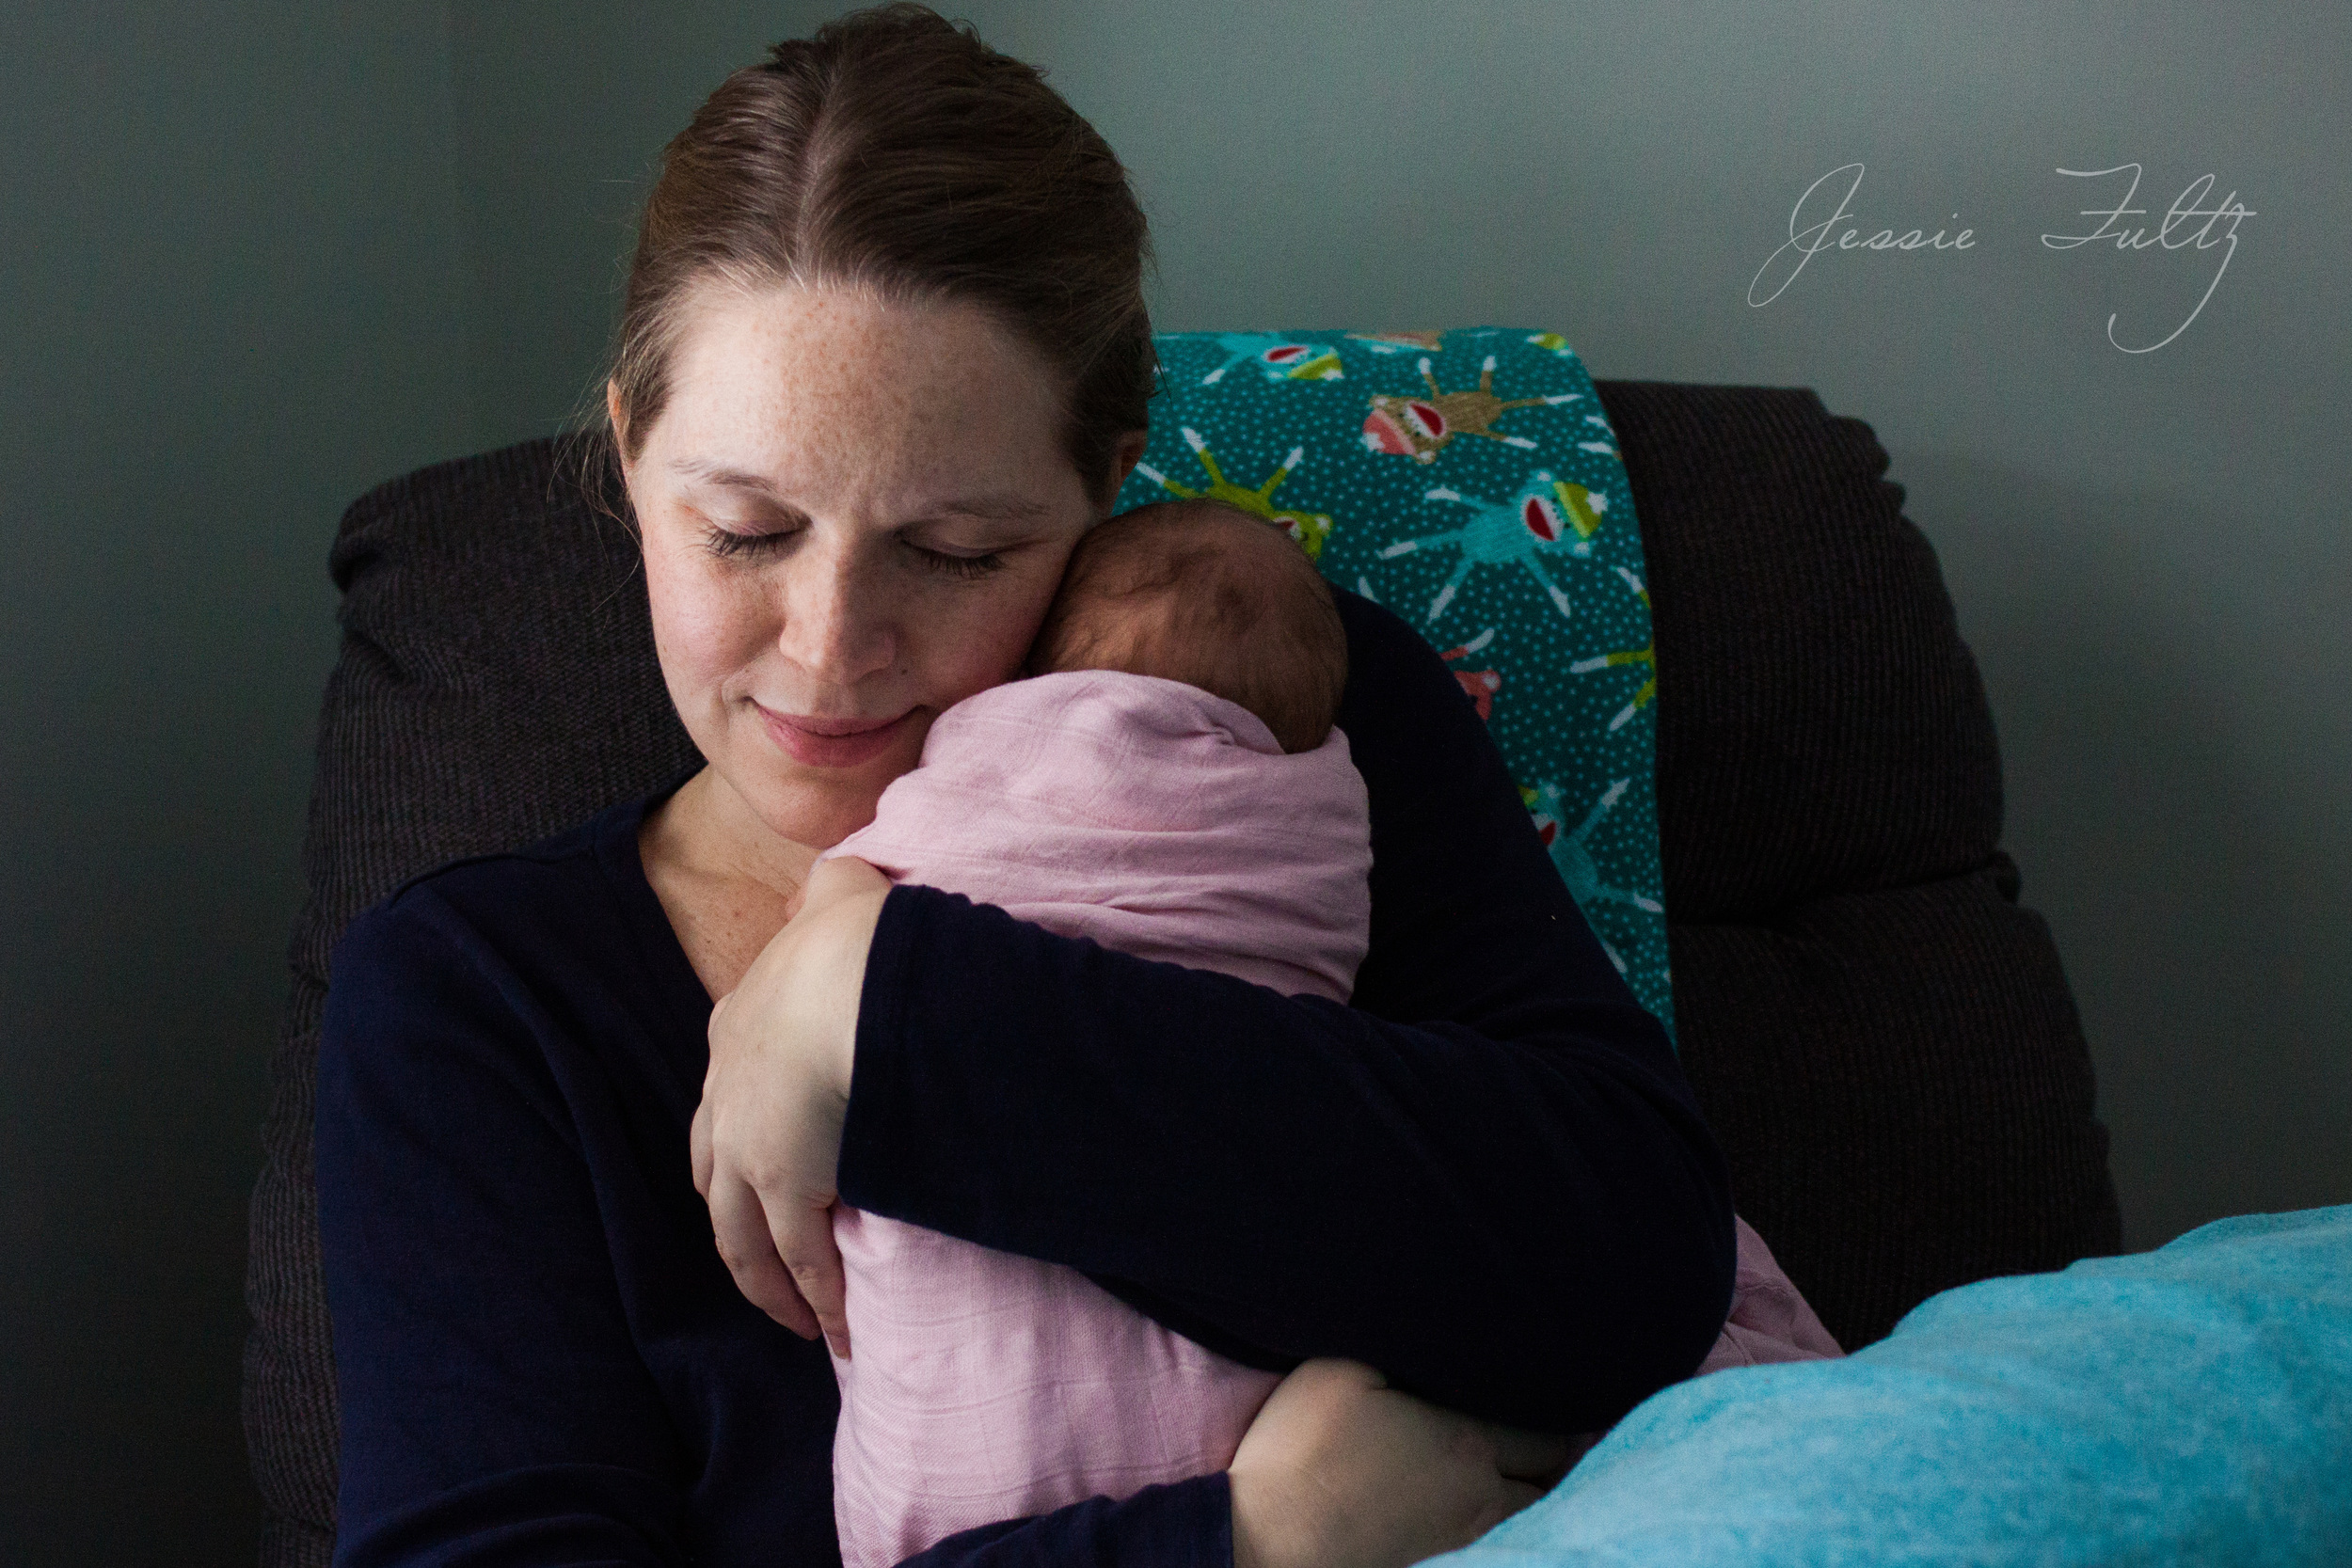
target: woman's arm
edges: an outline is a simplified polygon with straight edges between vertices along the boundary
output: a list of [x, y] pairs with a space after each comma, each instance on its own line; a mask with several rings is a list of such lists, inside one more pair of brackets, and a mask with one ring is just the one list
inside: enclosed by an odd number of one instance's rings
[[689, 1457], [630, 1336], [596, 1200], [560, 1085], [511, 1002], [472, 962], [459, 920], [428, 891], [414, 891], [356, 922], [337, 951], [322, 1028], [316, 1137], [322, 1259], [332, 1319], [342, 1431], [338, 1510], [338, 1568], [395, 1564], [679, 1564]]
[[1634, 1002], [1549, 865], [1497, 752], [1442, 661], [1395, 617], [1343, 594], [1352, 670], [1342, 722], [1368, 782], [1375, 819], [1374, 943], [1352, 1007], [1279, 995], [1222, 975], [1133, 958], [921, 886], [899, 887], [884, 901], [867, 960], [837, 1180], [845, 1201], [986, 1244], [1075, 1266], [1161, 1320], [1236, 1358], [1282, 1369], [1310, 1356], [1341, 1356], [1378, 1366], [1395, 1386], [1462, 1412], [1542, 1431], [1596, 1431], [1698, 1364], [1730, 1300], [1733, 1245], [1727, 1175], [1659, 1024]]

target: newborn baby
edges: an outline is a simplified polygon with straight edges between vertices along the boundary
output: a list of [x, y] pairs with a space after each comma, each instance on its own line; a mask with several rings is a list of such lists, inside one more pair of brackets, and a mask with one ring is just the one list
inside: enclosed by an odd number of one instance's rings
[[[977, 693], [938, 717], [917, 767], [887, 786], [872, 823], [826, 853], [864, 857], [890, 876], [963, 894], [1052, 930], [1147, 958], [1222, 972], [1286, 992], [1346, 1001], [1369, 942], [1370, 829], [1365, 787], [1334, 721], [1347, 673], [1346, 639], [1327, 585], [1280, 531], [1219, 502], [1178, 501], [1143, 508], [1097, 526], [1078, 546], [1030, 656], [1032, 676]], [[843, 1401], [834, 1447], [834, 1504], [845, 1568], [886, 1568], [961, 1529], [1223, 1469], [1279, 1376], [1235, 1364], [1141, 1315], [1075, 1270], [980, 1246], [843, 1205], [834, 1211], [851, 1356], [833, 1359]], [[1753, 1231], [1740, 1223], [1739, 1280], [1731, 1320], [1702, 1370], [1839, 1353]]]
[[[918, 766], [884, 790], [872, 823], [828, 852], [863, 857], [890, 876], [967, 895], [1041, 926], [1143, 957], [1223, 972], [1283, 991], [1346, 1000], [1369, 941], [1370, 829], [1365, 786], [1333, 721], [1346, 675], [1346, 640], [1328, 589], [1299, 548], [1278, 529], [1217, 502], [1152, 505], [1098, 525], [1076, 549], [1030, 656], [1031, 676], [979, 692], [938, 717]], [[1149, 1320], [1075, 1270], [992, 1250], [844, 1205], [835, 1210], [851, 1356], [833, 1359], [843, 1400], [834, 1449], [834, 1506], [846, 1568], [891, 1565], [962, 1528], [1222, 1469], [1279, 1375], [1240, 1366]]]

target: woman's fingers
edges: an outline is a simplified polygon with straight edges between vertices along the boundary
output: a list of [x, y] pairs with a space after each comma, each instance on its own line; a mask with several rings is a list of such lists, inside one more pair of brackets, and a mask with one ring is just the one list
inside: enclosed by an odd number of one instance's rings
[[1246, 1568], [1397, 1568], [1463, 1546], [1541, 1496], [1569, 1458], [1571, 1441], [1486, 1422], [1392, 1389], [1375, 1369], [1344, 1359], [1305, 1361], [1278, 1385], [1245, 1434], [1228, 1471], [1236, 1563]]
[[714, 1148], [710, 1129], [709, 1102], [707, 1098], [699, 1103], [690, 1125], [690, 1149], [693, 1184], [697, 1193], [708, 1200], [711, 1193], [714, 1169]]
[[1471, 1527], [1471, 1539], [1481, 1536], [1500, 1523], [1538, 1500], [1549, 1489], [1510, 1480], [1502, 1480], [1497, 1482], [1497, 1496], [1493, 1504]]
[[819, 1320], [810, 1308], [780, 1256], [758, 1195], [748, 1185], [723, 1170], [713, 1180], [707, 1195], [718, 1250], [743, 1295], [780, 1323], [804, 1338], [814, 1338], [820, 1331]]
[[831, 1202], [818, 1206], [787, 1194], [766, 1196], [766, 1211], [774, 1248], [796, 1289], [797, 1298], [811, 1309], [834, 1354], [847, 1360], [850, 1353], [847, 1317], [844, 1266], [834, 1237]]
[[1574, 1449], [1573, 1439], [1489, 1423], [1483, 1423], [1495, 1446], [1497, 1469], [1501, 1475], [1516, 1481], [1549, 1484], [1564, 1475]]
[[1237, 1568], [1398, 1568], [1470, 1544], [1548, 1492], [1580, 1447], [1575, 1441], [1478, 1420], [1387, 1387], [1381, 1373], [1355, 1361], [1305, 1361], [1271, 1393], [1229, 1466]]
[[[837, 1355], [850, 1357], [844, 1269], [832, 1229], [832, 1191], [810, 1195], [783, 1174], [768, 1176], [766, 1189], [755, 1186], [718, 1155], [707, 1099], [696, 1113], [690, 1136], [697, 1187], [709, 1206], [717, 1247], [743, 1294], [778, 1322], [807, 1339], [822, 1333]], [[784, 1129], [768, 1130], [776, 1142], [789, 1141]]]
[[804, 908], [763, 948], [733, 992], [713, 1006], [709, 1028], [709, 1064], [689, 1142], [696, 1187], [710, 1206], [719, 1249], [745, 1296], [804, 1338], [824, 1335], [837, 1356], [850, 1356], [843, 1265], [833, 1237], [832, 1215], [866, 958], [889, 882], [866, 863], [847, 858], [819, 865], [807, 880]]

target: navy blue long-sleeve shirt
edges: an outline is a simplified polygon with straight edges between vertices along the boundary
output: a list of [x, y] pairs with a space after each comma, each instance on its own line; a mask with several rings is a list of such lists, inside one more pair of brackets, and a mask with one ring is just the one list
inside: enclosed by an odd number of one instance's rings
[[[885, 899], [867, 964], [837, 1181], [844, 1201], [983, 1244], [1073, 1266], [1155, 1319], [1237, 1360], [1278, 1371], [1316, 1354], [1368, 1361], [1396, 1386], [1469, 1414], [1557, 1433], [1597, 1430], [1700, 1361], [1728, 1308], [1734, 1250], [1726, 1174], [1659, 1024], [1630, 996], [1553, 871], [1484, 726], [1441, 661], [1395, 616], [1343, 593], [1351, 664], [1340, 721], [1368, 786], [1374, 840], [1372, 942], [1350, 1006], [1295, 997], [1055, 935], [955, 895], [901, 885]], [[837, 1561], [829, 1459], [838, 1395], [823, 1342], [801, 1340], [741, 1298], [717, 1254], [688, 1158], [711, 1006], [643, 871], [637, 829], [663, 791], [526, 850], [465, 861], [412, 881], [354, 922], [335, 953], [321, 1046], [317, 1140], [321, 1230], [342, 1414], [340, 1564], [823, 1564]], [[1230, 1494], [1217, 1474], [964, 1532], [916, 1559], [927, 1568], [1168, 1563], [1231, 1568]]]

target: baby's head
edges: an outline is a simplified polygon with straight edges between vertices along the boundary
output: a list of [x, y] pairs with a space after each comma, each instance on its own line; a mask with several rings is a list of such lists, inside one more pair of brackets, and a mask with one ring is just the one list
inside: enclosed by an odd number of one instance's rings
[[1196, 499], [1154, 504], [1120, 515], [1092, 529], [1079, 544], [1030, 653], [1030, 673], [1109, 669], [1184, 682], [1242, 705], [1265, 723], [1286, 753], [1311, 750], [1325, 742], [1337, 714], [1347, 669], [1346, 637], [1328, 587], [1296, 544], [1279, 528], [1221, 502]]

